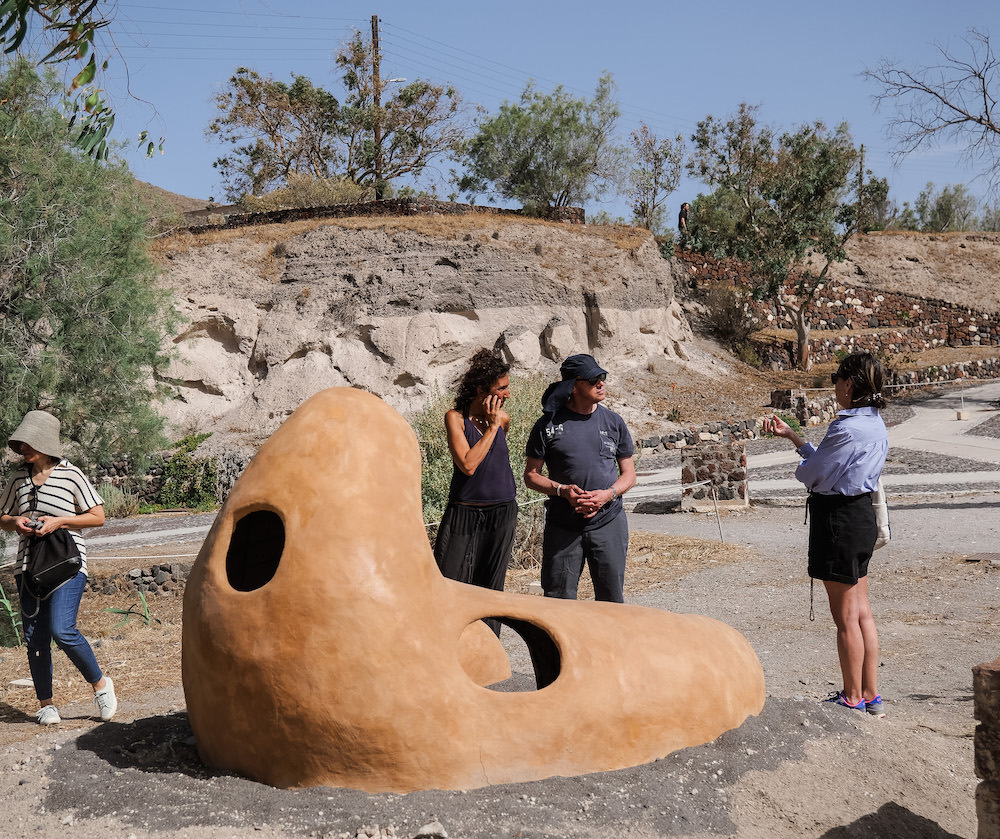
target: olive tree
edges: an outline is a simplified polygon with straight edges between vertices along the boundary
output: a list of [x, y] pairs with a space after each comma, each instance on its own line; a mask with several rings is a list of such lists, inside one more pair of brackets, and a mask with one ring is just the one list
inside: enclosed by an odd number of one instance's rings
[[685, 149], [685, 143], [682, 134], [673, 139], [659, 137], [644, 123], [630, 135], [632, 167], [629, 173], [629, 189], [628, 196], [636, 224], [658, 234], [664, 233], [664, 202], [679, 186]]
[[583, 204], [589, 199], [601, 197], [608, 188], [621, 183], [626, 151], [616, 143], [615, 128], [619, 115], [612, 76], [606, 72], [599, 78], [593, 99], [573, 97], [560, 86], [546, 95], [529, 82], [517, 103], [505, 102], [496, 114], [480, 120], [474, 135], [463, 144], [459, 158], [466, 171], [455, 179], [459, 190], [473, 196], [490, 192], [521, 202], [526, 210], [540, 212], [550, 208]]
[[757, 108], [742, 102], [736, 114], [724, 121], [708, 115], [692, 134], [693, 151], [688, 163], [689, 173], [714, 189], [711, 195], [699, 197], [693, 209], [692, 244], [697, 249], [743, 261], [751, 270], [755, 295], [770, 300], [792, 320], [796, 331], [799, 367], [809, 369], [809, 304], [826, 279], [831, 265], [846, 258], [845, 244], [854, 233], [873, 228], [872, 207], [883, 204], [889, 190], [885, 179], [875, 179], [864, 166], [863, 149], [855, 148], [846, 123], [830, 131], [819, 121], [783, 133], [757, 122]]

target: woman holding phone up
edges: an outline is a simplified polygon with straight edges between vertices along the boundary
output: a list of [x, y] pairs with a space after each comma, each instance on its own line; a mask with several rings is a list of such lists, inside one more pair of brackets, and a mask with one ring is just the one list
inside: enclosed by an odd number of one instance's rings
[[868, 597], [868, 565], [876, 542], [877, 528], [871, 495], [876, 488], [888, 451], [887, 431], [879, 412], [886, 404], [882, 393], [885, 377], [884, 367], [869, 353], [855, 353], [846, 357], [832, 376], [837, 401], [841, 409], [818, 448], [807, 442], [778, 417], [765, 419], [764, 430], [791, 441], [802, 458], [795, 475], [809, 490], [809, 521], [808, 576], [823, 581], [837, 630], [837, 645], [844, 686], [825, 701], [881, 717], [885, 715], [877, 683], [879, 660], [878, 636]]

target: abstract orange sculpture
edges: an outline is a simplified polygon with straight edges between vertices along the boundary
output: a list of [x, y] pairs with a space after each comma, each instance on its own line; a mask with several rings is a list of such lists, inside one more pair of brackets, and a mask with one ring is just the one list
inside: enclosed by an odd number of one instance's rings
[[[203, 761], [282, 788], [324, 784], [377, 792], [467, 788], [620, 768], [651, 761], [679, 748], [712, 740], [764, 706], [764, 679], [756, 655], [740, 633], [713, 619], [612, 603], [565, 601], [491, 591], [444, 579], [434, 562], [422, 520], [419, 447], [407, 422], [381, 400], [360, 390], [337, 388], [321, 392], [304, 403], [261, 448], [236, 484], [205, 541], [184, 593], [183, 678], [189, 716]], [[493, 692], [478, 683], [506, 675], [502, 647], [484, 636], [482, 617], [497, 617], [523, 637], [531, 651], [538, 690], [530, 692]]]

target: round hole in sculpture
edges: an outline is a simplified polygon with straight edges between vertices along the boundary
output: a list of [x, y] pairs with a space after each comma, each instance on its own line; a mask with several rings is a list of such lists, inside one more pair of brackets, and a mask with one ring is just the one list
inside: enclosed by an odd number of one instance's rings
[[[548, 632], [530, 621], [506, 616], [495, 615], [466, 627], [462, 637], [462, 665], [468, 675], [481, 686], [500, 692], [529, 692], [546, 687], [558, 678], [561, 667], [561, 657], [558, 647]], [[505, 627], [503, 644], [499, 641], [488, 624]], [[533, 674], [522, 672], [530, 665]]]
[[244, 516], [235, 523], [226, 558], [226, 572], [229, 583], [235, 590], [247, 592], [261, 588], [272, 579], [277, 570], [284, 547], [285, 529], [281, 517], [270, 510], [257, 510]]

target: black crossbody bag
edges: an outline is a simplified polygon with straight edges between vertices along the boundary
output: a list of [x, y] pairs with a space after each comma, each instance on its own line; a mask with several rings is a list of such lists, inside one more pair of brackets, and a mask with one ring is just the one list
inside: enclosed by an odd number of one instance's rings
[[[82, 559], [75, 541], [68, 530], [60, 528], [44, 536], [30, 536], [27, 558], [18, 579], [23, 614], [29, 617], [35, 617], [40, 609], [41, 602], [50, 598], [53, 593], [76, 576], [82, 567]], [[24, 612], [24, 593], [31, 595], [36, 601], [35, 611], [31, 614]]]

